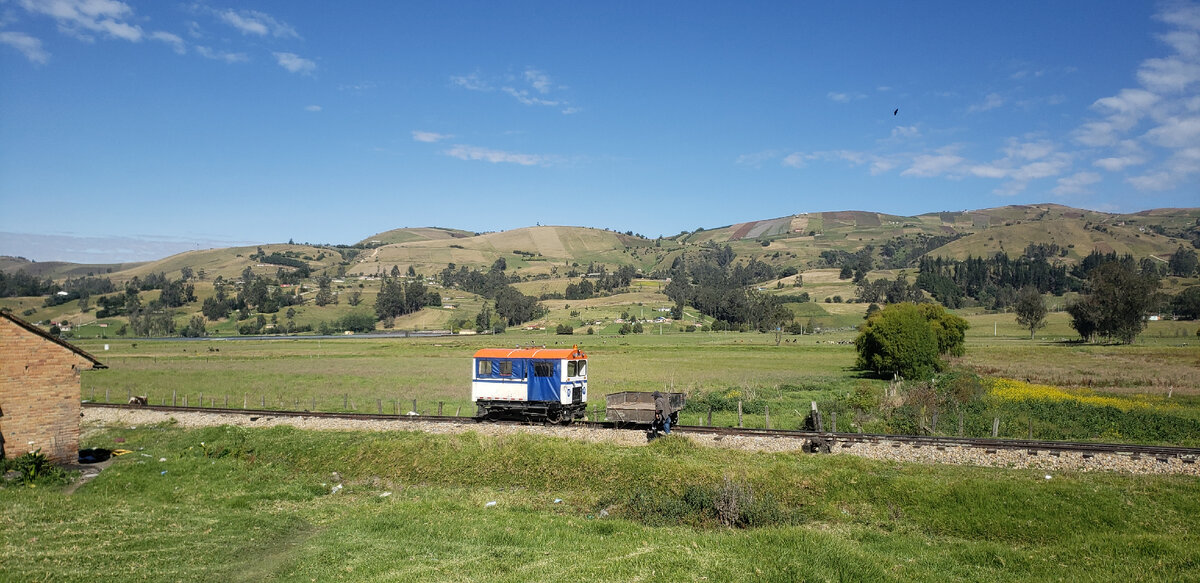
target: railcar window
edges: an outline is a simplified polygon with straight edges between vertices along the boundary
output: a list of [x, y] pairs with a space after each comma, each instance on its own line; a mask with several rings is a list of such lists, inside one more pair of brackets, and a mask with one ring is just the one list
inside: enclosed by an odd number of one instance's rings
[[534, 377], [551, 377], [553, 368], [550, 363], [538, 362], [534, 364]]
[[490, 376], [491, 372], [491, 362], [488, 360], [479, 360], [477, 366], [477, 376]]
[[512, 361], [501, 361], [499, 367], [501, 376], [511, 376], [513, 371], [513, 365]]
[[569, 361], [568, 368], [568, 376], [571, 377], [582, 376], [586, 374], [586, 361]]

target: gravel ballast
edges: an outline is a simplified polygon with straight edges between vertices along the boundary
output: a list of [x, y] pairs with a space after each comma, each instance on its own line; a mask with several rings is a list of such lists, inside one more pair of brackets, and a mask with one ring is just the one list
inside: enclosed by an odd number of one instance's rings
[[[631, 446], [644, 446], [647, 442], [643, 431], [607, 429], [577, 426], [526, 425], [476, 422], [466, 418], [460, 423], [399, 420], [391, 421], [261, 415], [252, 420], [248, 415], [104, 408], [83, 408], [84, 431], [112, 425], [127, 426], [153, 425], [174, 420], [181, 427], [196, 427], [227, 425], [247, 427], [268, 427], [286, 425], [308, 430], [355, 431], [419, 431], [437, 434], [474, 432], [490, 435], [507, 435], [523, 433]], [[835, 443], [830, 452], [834, 455], [852, 455], [878, 460], [930, 464], [940, 463], [1052, 471], [1111, 472], [1131, 474], [1176, 474], [1200, 476], [1200, 463], [1186, 463], [1178, 457], [1160, 458], [1098, 453], [1086, 458], [1079, 452], [1062, 452], [1056, 456], [1042, 449], [1032, 456], [1027, 449], [1012, 450], [1000, 449], [992, 451], [976, 447], [948, 446], [943, 449], [881, 441], [877, 443]], [[779, 452], [801, 451], [806, 441], [802, 439], [753, 436], [720, 436], [679, 431], [697, 444], [750, 451]]]

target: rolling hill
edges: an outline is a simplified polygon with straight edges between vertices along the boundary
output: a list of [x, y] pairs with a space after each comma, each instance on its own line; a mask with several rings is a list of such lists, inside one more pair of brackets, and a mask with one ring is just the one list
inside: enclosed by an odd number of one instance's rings
[[503, 257], [510, 269], [522, 275], [554, 276], [594, 262], [614, 266], [631, 265], [647, 273], [668, 267], [679, 254], [706, 244], [730, 245], [742, 260], [753, 258], [781, 267], [792, 266], [802, 270], [831, 266], [820, 257], [826, 251], [854, 253], [870, 245], [878, 255], [882, 248], [921, 242], [945, 243], [919, 251], [934, 256], [959, 259], [1004, 252], [1017, 257], [1030, 243], [1055, 244], [1067, 251], [1059, 260], [1071, 264], [1095, 250], [1166, 260], [1178, 247], [1200, 239], [1200, 208], [1151, 209], [1130, 214], [1112, 214], [1052, 204], [1039, 204], [961, 211], [934, 212], [908, 217], [863, 211], [805, 213], [694, 231], [657, 240], [606, 230], [574, 226], [538, 226], [481, 234], [439, 227], [397, 229], [371, 235], [353, 246], [340, 247], [282, 244], [190, 251], [152, 262], [100, 265], [28, 261], [20, 258], [0, 257], [0, 272], [23, 272], [56, 280], [90, 274], [104, 275], [118, 282], [159, 272], [175, 278], [185, 266], [212, 276], [237, 277], [247, 266], [257, 273], [274, 273], [279, 267], [250, 259], [260, 247], [265, 254], [279, 253], [305, 261], [314, 271], [335, 270], [341, 261], [348, 276], [388, 273], [394, 267], [428, 274], [438, 272], [448, 264], [484, 269]]

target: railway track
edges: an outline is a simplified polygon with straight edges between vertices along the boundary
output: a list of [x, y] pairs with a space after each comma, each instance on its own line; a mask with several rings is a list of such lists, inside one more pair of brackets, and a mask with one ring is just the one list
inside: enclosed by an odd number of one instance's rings
[[[1039, 455], [1042, 451], [1054, 457], [1066, 451], [1081, 454], [1086, 458], [1096, 454], [1124, 455], [1134, 459], [1144, 457], [1162, 460], [1177, 458], [1190, 465], [1200, 459], [1200, 448], [1129, 444], [1098, 443], [1011, 439], [873, 434], [727, 427], [687, 426], [674, 426], [673, 430], [683, 434], [705, 434], [723, 436], [806, 440], [827, 451], [834, 447], [851, 447], [857, 443], [890, 444], [894, 447], [930, 448], [971, 447], [990, 451], [1007, 450], [1025, 450], [1031, 455]], [[470, 417], [423, 415], [409, 415], [204, 407], [191, 407], [84, 402], [83, 407], [100, 408], [246, 416], [252, 418], [267, 417], [320, 418], [371, 421], [454, 423], [466, 423], [475, 421]], [[614, 422], [584, 421], [575, 423], [583, 427], [604, 428], [618, 428]], [[493, 423], [527, 424], [526, 422], [498, 420]]]

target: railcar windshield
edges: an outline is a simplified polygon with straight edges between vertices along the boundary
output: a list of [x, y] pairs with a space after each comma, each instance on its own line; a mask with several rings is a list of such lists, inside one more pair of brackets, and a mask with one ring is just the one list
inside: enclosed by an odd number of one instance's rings
[[586, 376], [586, 361], [580, 360], [576, 361], [568, 361], [568, 377]]
[[491, 375], [492, 366], [490, 360], [482, 359], [477, 361], [477, 376], [482, 377]]

